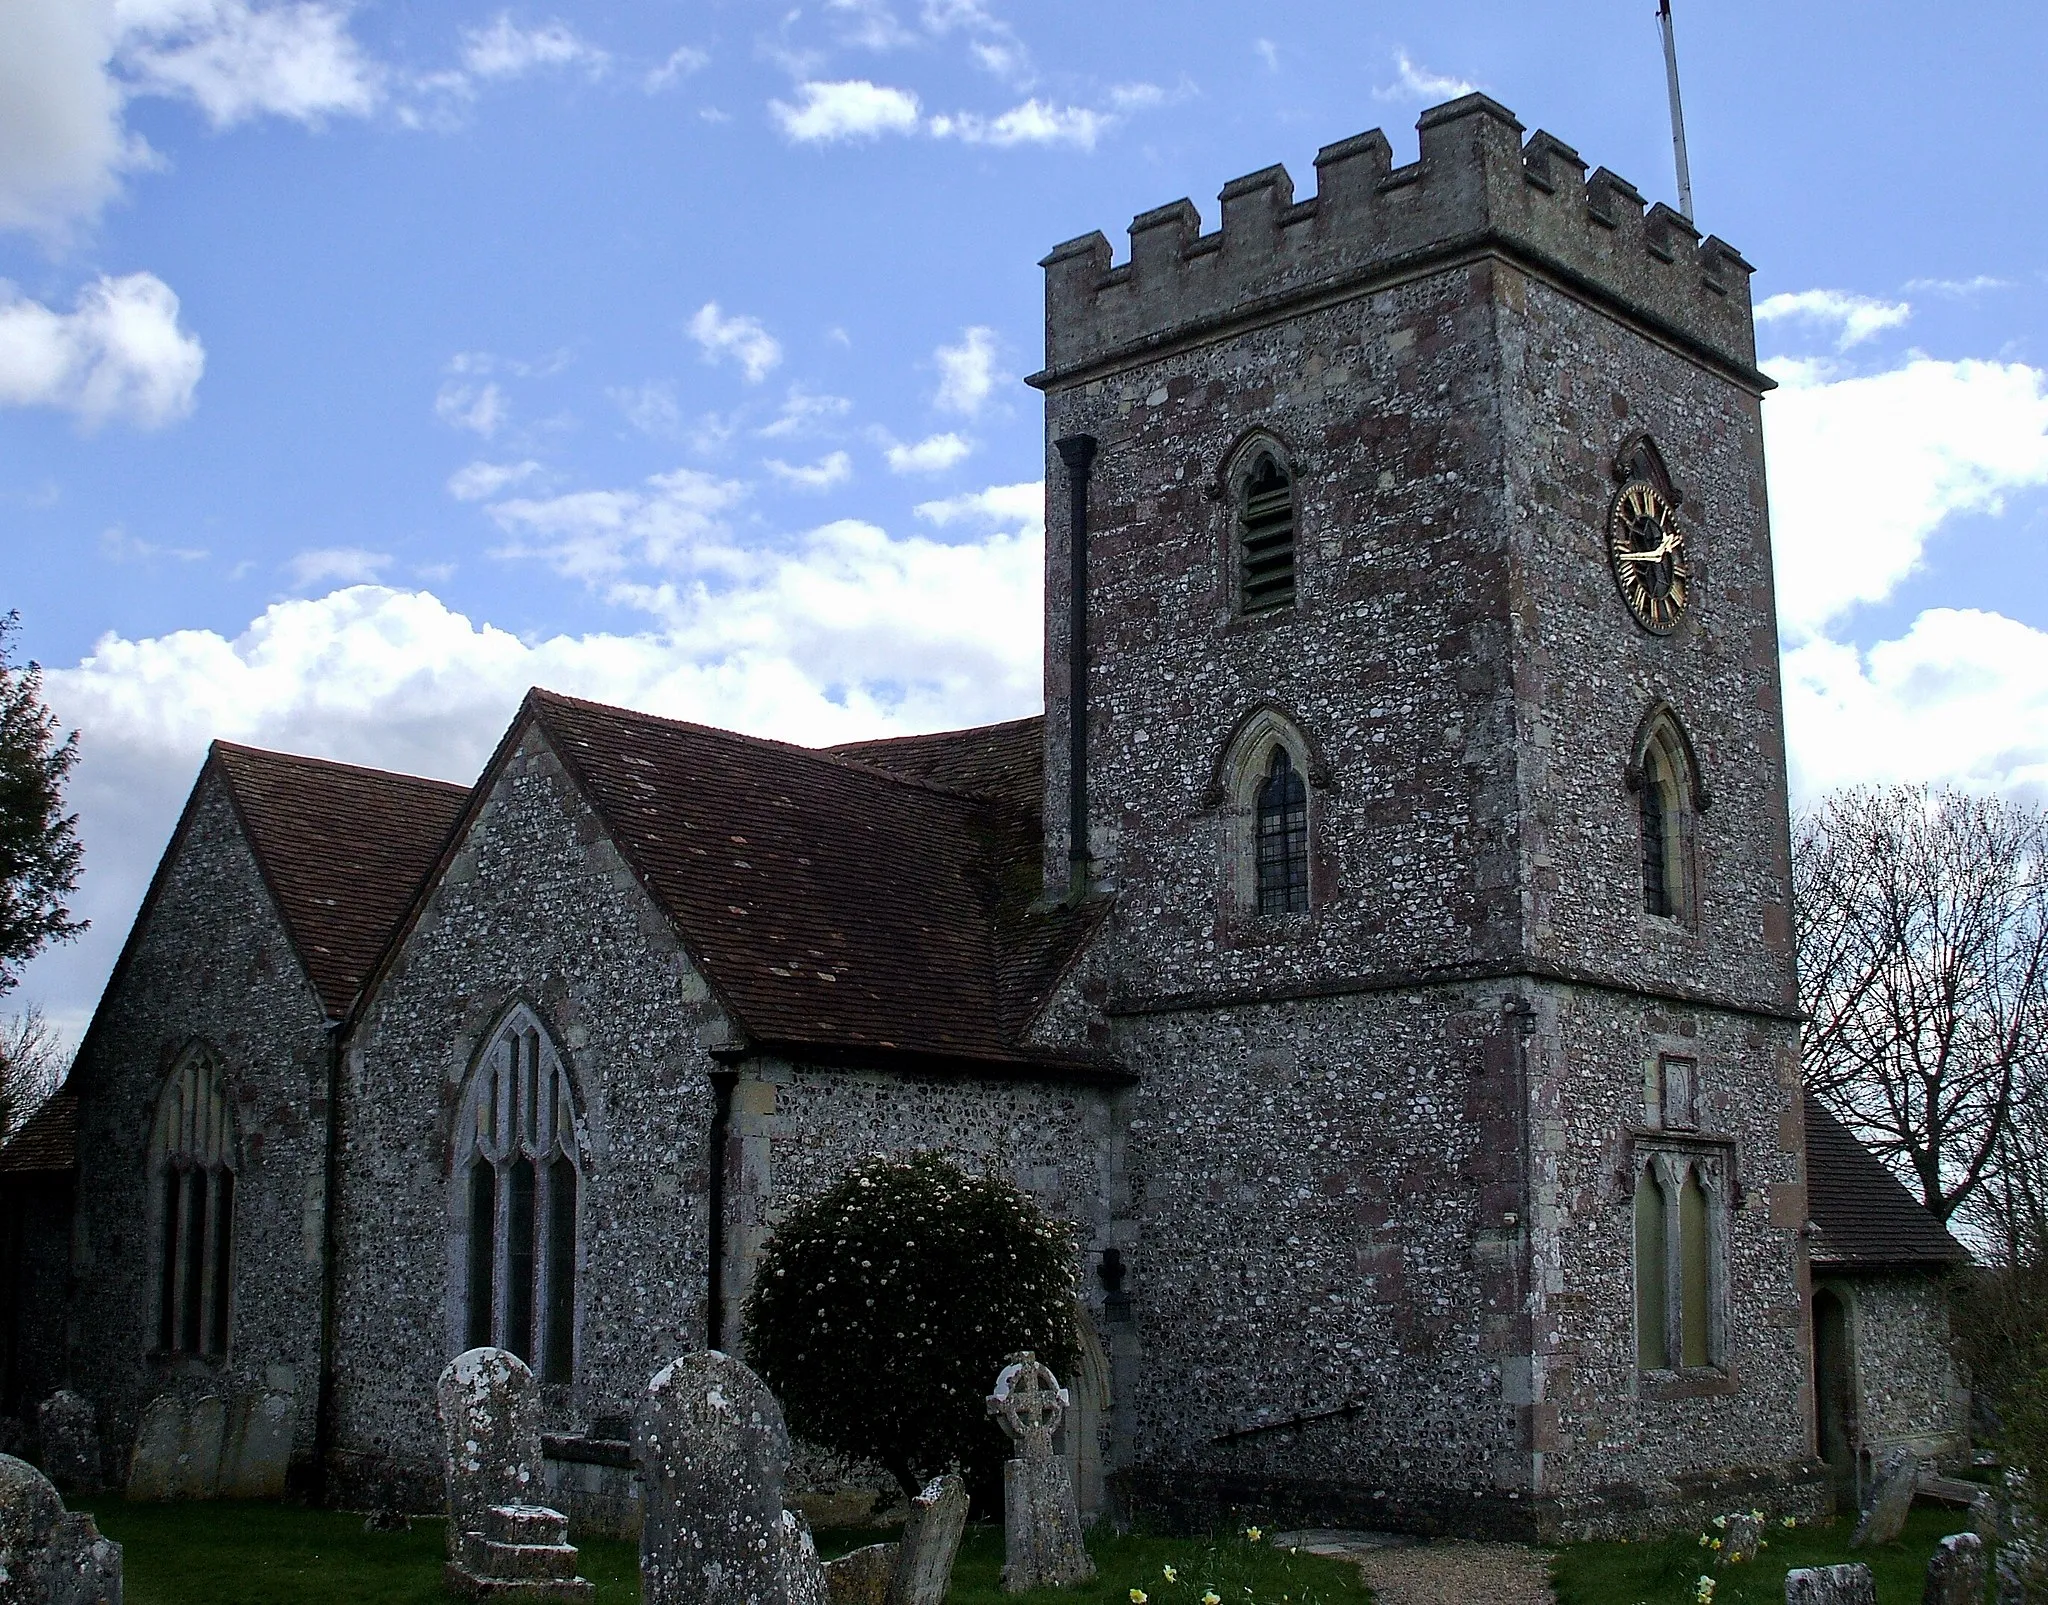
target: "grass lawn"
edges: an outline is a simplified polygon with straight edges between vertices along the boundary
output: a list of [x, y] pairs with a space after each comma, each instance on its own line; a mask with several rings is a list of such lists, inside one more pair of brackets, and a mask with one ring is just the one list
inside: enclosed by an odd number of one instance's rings
[[[419, 1520], [405, 1534], [364, 1533], [360, 1515], [260, 1503], [131, 1504], [103, 1498], [78, 1502], [94, 1514], [103, 1532], [123, 1545], [127, 1605], [406, 1605], [441, 1601], [442, 1534], [439, 1520]], [[1223, 1605], [1371, 1605], [1371, 1597], [1350, 1565], [1233, 1539], [1216, 1543], [1097, 1533], [1089, 1538], [1100, 1576], [1088, 1587], [1015, 1597], [1000, 1592], [1003, 1539], [999, 1526], [975, 1525], [965, 1534], [948, 1605], [1133, 1605], [1131, 1589], [1144, 1591], [1148, 1605], [1198, 1605], [1211, 1589]], [[582, 1574], [594, 1581], [599, 1605], [635, 1605], [640, 1599], [636, 1545], [579, 1537]], [[819, 1534], [821, 1551], [829, 1557], [892, 1534], [830, 1531]]]
[[1967, 1528], [1967, 1512], [1919, 1505], [1912, 1511], [1900, 1540], [1874, 1549], [1852, 1551], [1847, 1547], [1854, 1520], [1839, 1517], [1833, 1524], [1785, 1530], [1774, 1524], [1766, 1532], [1770, 1545], [1756, 1563], [1715, 1572], [1696, 1535], [1648, 1542], [1576, 1544], [1561, 1549], [1552, 1568], [1559, 1605], [1692, 1605], [1697, 1579], [1704, 1574], [1717, 1577], [1713, 1605], [1783, 1605], [1785, 1572], [1794, 1568], [1861, 1561], [1872, 1569], [1879, 1605], [1917, 1605], [1922, 1598], [1927, 1562], [1940, 1538]]

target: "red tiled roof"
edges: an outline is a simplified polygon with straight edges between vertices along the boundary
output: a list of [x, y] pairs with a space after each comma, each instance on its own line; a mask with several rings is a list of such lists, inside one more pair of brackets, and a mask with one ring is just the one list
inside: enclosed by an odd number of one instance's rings
[[0, 1176], [59, 1173], [73, 1170], [76, 1160], [77, 1099], [73, 1093], [60, 1091], [47, 1098], [0, 1149]]
[[1042, 807], [1043, 715], [986, 726], [931, 734], [845, 743], [825, 750], [868, 764], [933, 782], [953, 790], [999, 799], [1035, 817]]
[[[1022, 1026], [1099, 916], [1098, 908], [1038, 910], [1040, 834], [1036, 816], [1004, 798], [1027, 790], [1014, 767], [1037, 748], [1019, 724], [903, 742], [857, 744], [869, 762], [535, 691], [527, 704], [715, 989], [752, 1037], [763, 1042], [1021, 1064], [1047, 1062], [1018, 1043]], [[878, 746], [902, 769], [977, 781], [994, 789], [978, 794], [875, 766]]]
[[301, 961], [331, 1018], [344, 1016], [435, 862], [470, 793], [464, 786], [215, 741], [209, 760], [220, 768]]
[[1816, 1265], [1848, 1268], [1942, 1263], [1967, 1260], [1970, 1254], [1861, 1142], [1809, 1092], [1804, 1097], [1808, 1214], [1815, 1228], [1810, 1255]]

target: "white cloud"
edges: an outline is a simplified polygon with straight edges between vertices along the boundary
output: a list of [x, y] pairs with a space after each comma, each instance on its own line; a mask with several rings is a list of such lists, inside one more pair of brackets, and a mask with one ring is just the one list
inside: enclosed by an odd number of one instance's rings
[[663, 570], [730, 569], [737, 560], [723, 516], [745, 493], [742, 485], [689, 468], [649, 477], [642, 489], [580, 491], [545, 499], [517, 498], [490, 505], [489, 514], [512, 540], [496, 556], [541, 558], [562, 574], [590, 581], [615, 580], [637, 565]]
[[642, 79], [643, 87], [651, 93], [664, 89], [683, 78], [694, 74], [708, 65], [711, 58], [705, 50], [686, 45], [675, 48], [660, 67], [648, 71]]
[[851, 400], [834, 395], [813, 393], [800, 386], [792, 386], [776, 418], [755, 432], [763, 438], [784, 438], [800, 436], [811, 432], [833, 419], [845, 416], [851, 409]]
[[315, 124], [332, 115], [367, 116], [380, 100], [379, 74], [350, 33], [346, 7], [307, 0], [264, 6], [245, 0], [117, 0], [114, 13], [122, 35], [115, 60], [136, 92], [188, 98], [199, 106], [216, 127], [227, 127], [266, 113]]
[[1990, 291], [2016, 287], [2013, 280], [1980, 274], [1964, 279], [1918, 278], [1908, 281], [1903, 288], [1910, 292], [1923, 292], [1954, 298], [1966, 298]]
[[504, 11], [488, 27], [463, 30], [462, 66], [470, 73], [484, 79], [508, 79], [541, 69], [579, 67], [593, 76], [601, 75], [609, 65], [609, 53], [578, 36], [567, 24], [555, 20], [534, 28], [522, 28]]
[[1254, 49], [1269, 71], [1276, 73], [1280, 70], [1279, 50], [1275, 42], [1267, 38], [1261, 37], [1254, 40]]
[[684, 431], [681, 413], [672, 385], [649, 381], [635, 387], [615, 387], [607, 391], [608, 396], [619, 408], [630, 425], [641, 432], [655, 438], [668, 439], [680, 438]]
[[1877, 375], [1832, 379], [1810, 366], [1773, 364], [1784, 385], [1764, 404], [1780, 616], [1790, 644], [1820, 635], [1852, 607], [1885, 599], [1914, 570], [1930, 537], [1951, 515], [1997, 512], [2010, 492], [2048, 484], [2048, 376], [2029, 366], [1972, 360], [1945, 362], [1922, 358]]
[[970, 519], [1025, 530], [1042, 540], [1043, 533], [1044, 483], [1040, 480], [1009, 485], [991, 486], [979, 491], [918, 504], [914, 510], [918, 516], [942, 527]]
[[115, 40], [111, 5], [104, 0], [11, 0], [5, 11], [5, 47], [0, 49], [0, 227], [22, 229], [60, 239], [72, 222], [90, 218], [119, 192], [121, 173], [149, 161], [147, 146], [122, 126], [122, 92], [108, 71]]
[[358, 584], [375, 582], [384, 568], [392, 562], [391, 554], [374, 552], [358, 547], [339, 547], [308, 550], [296, 554], [287, 565], [294, 588], [305, 588], [324, 583]]
[[1474, 92], [1477, 85], [1458, 77], [1436, 73], [1416, 63], [1404, 47], [1395, 51], [1396, 80], [1393, 84], [1376, 87], [1373, 93], [1377, 99], [1403, 101], [1420, 100], [1438, 102], [1452, 100]]
[[703, 350], [706, 361], [715, 363], [729, 357], [739, 362], [747, 382], [758, 382], [782, 360], [782, 349], [757, 318], [746, 315], [725, 316], [716, 302], [707, 302], [691, 319], [687, 330]]
[[530, 459], [515, 463], [498, 464], [482, 461], [474, 461], [452, 474], [447, 482], [447, 490], [454, 499], [467, 502], [487, 499], [514, 485], [522, 483], [541, 470], [542, 464]]
[[777, 479], [797, 489], [807, 491], [822, 491], [843, 483], [851, 477], [852, 469], [851, 459], [847, 451], [832, 451], [813, 465], [792, 465], [778, 459], [767, 459], [764, 464]]
[[159, 427], [191, 413], [206, 359], [199, 337], [178, 327], [179, 299], [162, 280], [147, 272], [112, 278], [103, 275], [80, 292], [73, 312], [59, 313], [24, 297], [0, 280], [0, 405], [51, 407], [71, 412], [89, 429], [120, 417], [144, 428]]
[[841, 42], [855, 47], [878, 51], [893, 50], [916, 42], [917, 35], [901, 24], [884, 0], [827, 0], [827, 10], [843, 20], [840, 30]]
[[977, 414], [993, 388], [996, 343], [994, 329], [984, 326], [972, 326], [964, 330], [960, 345], [939, 347], [933, 355], [941, 376], [934, 402], [940, 409], [972, 416]]
[[939, 472], [951, 468], [965, 458], [973, 449], [972, 444], [956, 433], [947, 432], [933, 435], [913, 444], [891, 443], [885, 447], [885, 457], [891, 471], [900, 474], [918, 474]]
[[1836, 349], [1842, 352], [1890, 328], [1901, 326], [1912, 316], [1910, 303], [1886, 301], [1856, 293], [1823, 289], [1776, 293], [1756, 305], [1753, 316], [1758, 323], [1793, 320], [1833, 327]]
[[959, 139], [967, 143], [1006, 147], [1021, 145], [1067, 145], [1090, 150], [1114, 120], [1107, 114], [1086, 108], [1054, 104], [1035, 97], [992, 118], [966, 112], [932, 117], [929, 127], [934, 137]]
[[443, 383], [436, 395], [435, 410], [437, 417], [451, 426], [472, 432], [487, 440], [494, 436], [508, 416], [508, 408], [503, 393], [493, 380], [478, 384], [466, 379], [451, 379]]
[[770, 112], [784, 136], [797, 143], [825, 143], [839, 140], [873, 138], [886, 133], [915, 133], [919, 126], [919, 102], [911, 92], [862, 80], [831, 82], [807, 81], [796, 86], [797, 104], [791, 105], [778, 100], [769, 102]]
[[161, 558], [187, 563], [201, 561], [210, 555], [205, 549], [168, 547], [131, 536], [119, 525], [102, 530], [98, 545], [102, 556], [115, 563], [152, 563]]

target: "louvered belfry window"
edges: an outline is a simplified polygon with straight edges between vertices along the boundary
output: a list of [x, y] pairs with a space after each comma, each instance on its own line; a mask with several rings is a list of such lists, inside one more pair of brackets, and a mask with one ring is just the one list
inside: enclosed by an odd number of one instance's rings
[[465, 1265], [460, 1290], [464, 1340], [469, 1347], [496, 1345], [517, 1354], [546, 1382], [566, 1383], [573, 1380], [580, 1178], [574, 1102], [567, 1069], [536, 1019], [522, 1006], [501, 1026], [476, 1068], [457, 1132]]
[[1294, 484], [1286, 469], [1272, 452], [1260, 452], [1243, 479], [1239, 507], [1239, 611], [1251, 614], [1293, 605], [1296, 595]]
[[1281, 915], [1309, 911], [1307, 801], [1305, 785], [1285, 746], [1275, 746], [1257, 795], [1256, 814], [1256, 858], [1258, 905], [1260, 915]]
[[159, 1210], [157, 1348], [168, 1353], [225, 1356], [229, 1346], [233, 1275], [236, 1124], [227, 1080], [202, 1049], [187, 1052], [160, 1093], [152, 1136], [151, 1167]]

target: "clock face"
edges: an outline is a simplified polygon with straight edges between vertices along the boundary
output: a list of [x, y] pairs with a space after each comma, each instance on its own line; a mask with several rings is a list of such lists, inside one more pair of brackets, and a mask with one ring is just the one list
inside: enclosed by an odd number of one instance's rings
[[1670, 502], [1654, 482], [1640, 477], [1627, 480], [1616, 496], [1608, 521], [1607, 538], [1610, 560], [1620, 594], [1638, 623], [1653, 633], [1666, 634], [1674, 629], [1689, 603], [1691, 575], [1685, 537]]

